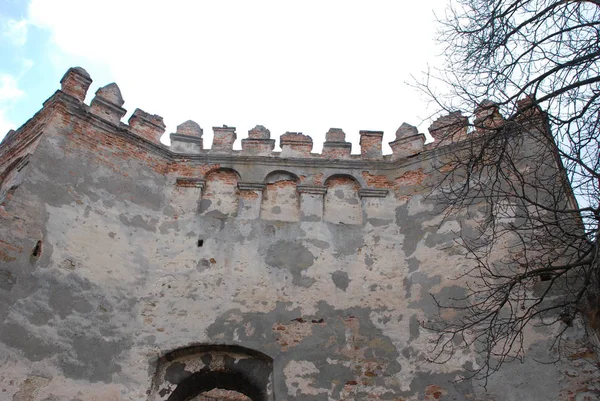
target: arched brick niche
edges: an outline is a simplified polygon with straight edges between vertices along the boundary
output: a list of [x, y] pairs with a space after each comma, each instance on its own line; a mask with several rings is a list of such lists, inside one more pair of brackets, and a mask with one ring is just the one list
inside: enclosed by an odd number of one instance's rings
[[272, 377], [273, 363], [272, 358], [260, 352], [239, 346], [229, 345], [199, 345], [177, 350], [165, 355], [159, 359], [148, 401], [180, 401], [221, 399], [243, 401], [246, 397], [254, 401], [274, 401], [274, 396], [272, 390]]
[[200, 203], [199, 212], [204, 215], [220, 218], [234, 216], [236, 216], [238, 211], [238, 189], [237, 185], [240, 180], [240, 176], [234, 169], [221, 168], [207, 174], [205, 178], [205, 188], [202, 195], [202, 199]]
[[327, 189], [324, 201], [324, 220], [332, 223], [355, 224], [362, 224], [362, 204], [358, 192], [361, 186], [354, 177], [347, 175], [332, 175], [324, 182]]
[[298, 178], [295, 174], [285, 171], [280, 170], [269, 173], [263, 182], [266, 184], [261, 205], [261, 209], [260, 218], [267, 220], [294, 221], [299, 221], [299, 197], [297, 191], [297, 186]]

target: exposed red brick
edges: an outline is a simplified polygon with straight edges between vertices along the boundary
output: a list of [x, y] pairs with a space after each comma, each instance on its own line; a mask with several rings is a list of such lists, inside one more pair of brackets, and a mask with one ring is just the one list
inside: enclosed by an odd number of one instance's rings
[[0, 240], [0, 248], [1, 248], [13, 251], [22, 252], [23, 248], [19, 246], [11, 244], [2, 240]]
[[288, 187], [292, 187], [296, 186], [296, 181], [292, 180], [281, 180], [273, 183], [267, 184], [267, 191], [271, 190], [273, 191], [277, 191], [275, 190], [280, 189]]
[[75, 98], [81, 102], [85, 100], [86, 95], [92, 80], [87, 72], [83, 69], [79, 67], [69, 68], [61, 80], [61, 90], [66, 93]]
[[229, 170], [218, 169], [218, 170], [213, 171], [206, 175], [206, 180], [214, 181], [218, 181], [222, 183], [232, 185], [236, 185], [239, 180], [238, 175], [235, 171]]
[[444, 164], [439, 170], [440, 172], [445, 173], [449, 172], [453, 170], [458, 167], [458, 163], [452, 162]]
[[446, 141], [455, 142], [466, 138], [468, 129], [468, 121], [467, 117], [463, 116], [460, 111], [439, 117], [429, 128], [429, 131], [436, 141]]
[[230, 153], [237, 136], [236, 135], [234, 127], [225, 127], [213, 127], [213, 133], [214, 131], [212, 146], [212, 150], [221, 151], [221, 152]]
[[332, 187], [340, 185], [351, 185], [353, 189], [357, 191], [360, 187], [358, 183], [353, 179], [349, 177], [341, 176], [335, 176], [330, 178], [329, 178], [326, 183], [327, 188], [328, 187]]
[[377, 131], [360, 131], [360, 140], [361, 154], [363, 158], [372, 159], [378, 159], [382, 157], [382, 142], [383, 132]]
[[324, 158], [335, 159], [346, 158], [350, 155], [351, 149], [349, 148], [328, 147], [324, 148], [323, 147], [322, 156]]
[[239, 197], [248, 200], [258, 199], [259, 195], [256, 191], [252, 190], [242, 190], [244, 191], [239, 191]]
[[422, 184], [426, 177], [426, 175], [423, 171], [423, 169], [419, 169], [415, 170], [406, 172], [400, 176], [395, 178], [396, 185], [403, 186], [422, 185]]
[[389, 180], [387, 176], [383, 175], [375, 175], [371, 174], [367, 171], [362, 171], [362, 175], [366, 182], [368, 187], [376, 188], [387, 189], [393, 188], [394, 184]]
[[425, 392], [425, 401], [439, 400], [442, 396], [447, 394], [447, 391], [441, 387], [437, 385], [430, 385], [426, 387]]
[[128, 165], [125, 161], [137, 160], [159, 174], [167, 174], [169, 163], [165, 158], [140, 146], [128, 139], [117, 135], [96, 126], [87, 121], [77, 120], [72, 122], [69, 113], [59, 111], [62, 120], [66, 130], [70, 131], [69, 139], [65, 144], [65, 152], [80, 155], [84, 154], [89, 159], [111, 169], [117, 174], [128, 177]]

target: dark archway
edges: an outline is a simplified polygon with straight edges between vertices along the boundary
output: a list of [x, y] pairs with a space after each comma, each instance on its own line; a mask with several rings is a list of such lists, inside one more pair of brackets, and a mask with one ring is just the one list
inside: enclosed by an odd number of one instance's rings
[[258, 351], [235, 345], [197, 345], [174, 350], [159, 358], [152, 388], [148, 399], [154, 401], [177, 401], [204, 400], [203, 394], [209, 392], [206, 396], [206, 400], [220, 400], [243, 401], [247, 397], [254, 401], [273, 401], [274, 397], [272, 390], [273, 359]]
[[246, 378], [242, 372], [215, 372], [207, 370], [194, 373], [178, 385], [174, 392], [170, 396], [167, 401], [186, 401], [200, 394], [216, 388], [235, 391], [244, 394], [254, 401], [267, 401], [267, 396], [266, 392], [258, 388]]

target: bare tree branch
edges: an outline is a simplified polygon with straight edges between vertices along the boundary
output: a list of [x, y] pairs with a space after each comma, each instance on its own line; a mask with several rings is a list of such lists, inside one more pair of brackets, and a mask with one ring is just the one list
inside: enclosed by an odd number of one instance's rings
[[[457, 145], [440, 160], [437, 167], [444, 178], [429, 195], [444, 203], [447, 217], [466, 212], [478, 225], [463, 231], [460, 243], [471, 265], [458, 277], [468, 288], [467, 294], [448, 303], [433, 296], [438, 308], [454, 310], [456, 318], [422, 322], [425, 327], [438, 333], [431, 358], [433, 362], [443, 363], [453, 356], [458, 347], [475, 347], [482, 356], [480, 365], [472, 371], [473, 376], [486, 380], [505, 363], [524, 358], [524, 340], [530, 326], [554, 326], [555, 346], [561, 346], [561, 337], [576, 317], [598, 316], [600, 272], [600, 71], [600, 0], [456, 0], [440, 21], [439, 41], [445, 46], [446, 67], [426, 73], [424, 81], [414, 84], [443, 112], [451, 114], [436, 121], [429, 130], [441, 146], [450, 143]], [[587, 319], [591, 329], [598, 330], [597, 321]]]

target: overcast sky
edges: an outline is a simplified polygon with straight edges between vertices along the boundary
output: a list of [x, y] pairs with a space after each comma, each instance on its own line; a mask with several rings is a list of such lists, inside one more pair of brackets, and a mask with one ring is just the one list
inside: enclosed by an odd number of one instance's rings
[[391, 141], [402, 121], [415, 125], [424, 133], [429, 125], [427, 105], [421, 95], [406, 84], [436, 62], [440, 49], [433, 44], [437, 26], [433, 12], [442, 15], [449, 0], [435, 0], [416, 2], [393, 1], [305, 0], [301, 2], [248, 0], [237, 1], [67, 0], [0, 0], [0, 139], [11, 128], [18, 127], [34, 114], [59, 86], [59, 80], [70, 66], [81, 66], [89, 72], [94, 81], [88, 93], [88, 102], [99, 87], [115, 81], [120, 87], [128, 114], [123, 121], [137, 108], [162, 116], [167, 126], [167, 134], [175, 131], [177, 125], [189, 119], [199, 122], [210, 144], [212, 126], [237, 126], [238, 139], [248, 136], [246, 132], [257, 124], [266, 126], [275, 140], [286, 131], [301, 132], [313, 136], [316, 150], [320, 150], [325, 132], [331, 127], [342, 128], [353, 143], [353, 153], [358, 153], [358, 130], [385, 130], [384, 143]]

